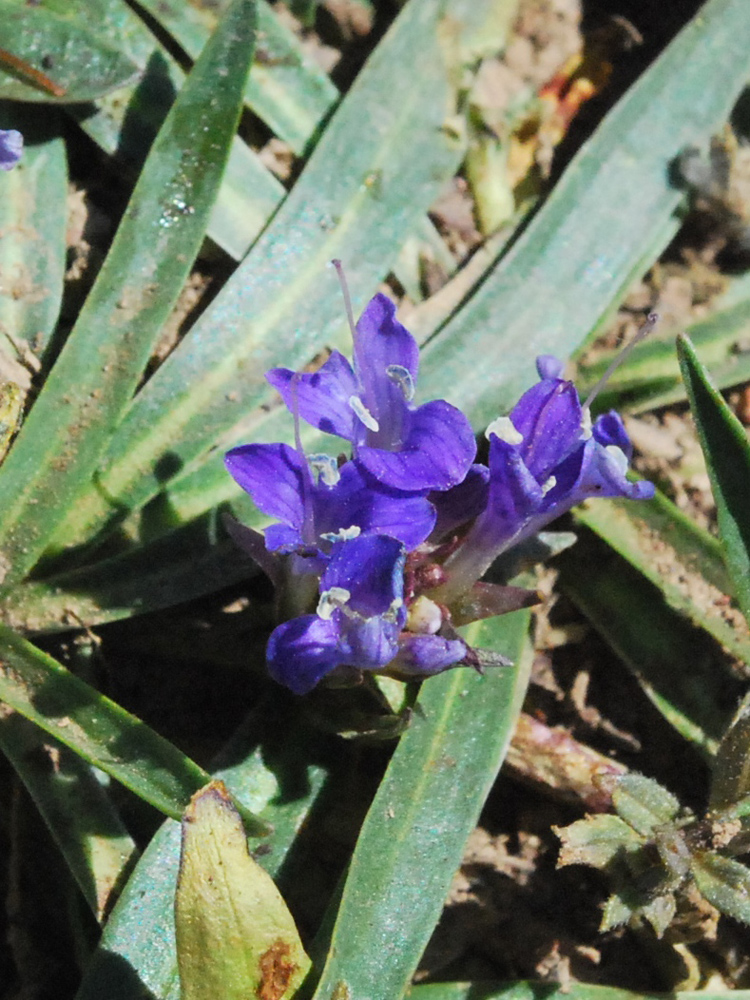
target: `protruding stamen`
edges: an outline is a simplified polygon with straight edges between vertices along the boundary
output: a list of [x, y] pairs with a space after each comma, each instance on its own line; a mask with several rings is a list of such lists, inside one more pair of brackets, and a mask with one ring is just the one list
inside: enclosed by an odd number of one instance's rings
[[542, 494], [546, 496], [557, 484], [557, 480], [555, 476], [551, 475], [542, 485]]
[[584, 410], [589, 409], [600, 392], [606, 384], [615, 370], [622, 364], [637, 344], [641, 342], [654, 328], [659, 318], [658, 313], [650, 313], [632, 341], [613, 359], [604, 374], [592, 389], [583, 405]]
[[361, 532], [361, 528], [355, 524], [347, 528], [342, 528], [335, 532], [322, 533], [321, 538], [332, 543], [351, 540], [360, 536]]
[[346, 314], [353, 340], [356, 340], [356, 329], [350, 295], [342, 263], [340, 259], [333, 259], [331, 262], [336, 269], [344, 301]]
[[375, 433], [379, 432], [379, 424], [377, 420], [367, 408], [359, 397], [353, 395], [349, 398], [348, 403], [354, 412], [367, 429]]
[[335, 610], [342, 609], [351, 598], [351, 592], [345, 588], [334, 586], [321, 594], [316, 611], [317, 615], [324, 620], [330, 620]]
[[485, 431], [485, 437], [489, 440], [491, 434], [493, 434], [506, 443], [512, 445], [520, 445], [523, 441], [523, 436], [517, 429], [509, 416], [501, 416], [492, 421]]
[[411, 374], [407, 368], [401, 365], [393, 364], [386, 367], [386, 373], [389, 378], [398, 385], [402, 392], [406, 401], [411, 403], [415, 394], [415, 387]]

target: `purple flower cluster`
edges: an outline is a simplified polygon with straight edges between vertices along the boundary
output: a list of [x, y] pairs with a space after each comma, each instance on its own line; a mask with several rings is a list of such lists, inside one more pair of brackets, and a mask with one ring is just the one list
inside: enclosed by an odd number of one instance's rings
[[539, 382], [525, 393], [508, 416], [499, 418], [488, 429], [489, 465], [475, 464], [476, 443], [467, 417], [442, 399], [414, 406], [419, 360], [417, 342], [397, 320], [393, 303], [380, 293], [371, 300], [354, 331], [353, 365], [336, 350], [314, 374], [275, 368], [266, 375], [295, 417], [351, 443], [351, 459], [304, 455], [297, 430], [296, 444], [249, 444], [231, 450], [224, 459], [229, 472], [262, 512], [275, 519], [262, 536], [238, 524], [232, 533], [268, 571], [280, 591], [285, 620], [271, 633], [266, 656], [271, 676], [298, 694], [307, 693], [325, 676], [351, 681], [362, 671], [375, 671], [399, 677], [424, 677], [462, 663], [478, 666], [477, 656], [457, 634], [454, 626], [467, 621], [465, 608], [474, 607], [473, 618], [530, 604], [529, 592], [477, 583], [497, 556], [589, 496], [622, 496], [641, 500], [654, 495], [651, 483], [628, 481], [626, 473], [632, 449], [620, 417], [612, 411], [592, 422], [572, 383], [561, 379], [562, 364], [550, 356], [538, 359]]

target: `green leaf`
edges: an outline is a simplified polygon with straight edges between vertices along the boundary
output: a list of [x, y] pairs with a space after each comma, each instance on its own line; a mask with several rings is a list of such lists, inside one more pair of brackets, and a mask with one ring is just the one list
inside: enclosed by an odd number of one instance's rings
[[[296, 36], [282, 24], [270, 5], [264, 0], [259, 0], [257, 8], [259, 44], [255, 64], [245, 92], [245, 102], [295, 153], [302, 154], [316, 131], [339, 98], [338, 90], [330, 79], [303, 48]], [[228, 4], [223, 0], [201, 7], [172, 0], [143, 0], [140, 4], [184, 49], [193, 58], [197, 58], [210, 33], [215, 29], [218, 18]]]
[[744, 799], [750, 796], [750, 694], [746, 694], [741, 703], [717, 750], [712, 777], [711, 787], [710, 806], [712, 812], [730, 809]]
[[[685, 146], [703, 139], [722, 124], [747, 80], [750, 27], [744, 0], [709, 0], [610, 112], [573, 159], [540, 211], [456, 316], [430, 341], [424, 355], [421, 388], [432, 397], [444, 397], [469, 413], [476, 427], [483, 427], [501, 411], [507, 411], [533, 380], [533, 356], [551, 352], [563, 357], [574, 349], [603, 321], [634, 276], [641, 275], [678, 227], [673, 215], [684, 195], [671, 184], [669, 165]], [[709, 76], [717, 85], [707, 88], [704, 83]], [[715, 59], [720, 50], [726, 58]]]
[[642, 843], [641, 839], [628, 824], [618, 816], [602, 814], [579, 820], [563, 828], [553, 827], [555, 833], [561, 841], [561, 848], [557, 864], [561, 867], [574, 864], [584, 864], [600, 869], [606, 868], [623, 850], [639, 847]]
[[580, 819], [568, 826], [552, 828], [560, 839], [561, 845], [557, 868], [563, 868], [567, 865], [590, 865], [594, 868], [606, 868], [623, 850], [640, 847], [642, 840], [629, 825], [617, 816], [602, 815], [596, 816], [588, 816], [584, 819]]
[[70, 20], [42, 7], [31, 6], [19, 0], [5, 0], [0, 5], [3, 33], [11, 59], [0, 54], [0, 98], [22, 101], [62, 101], [76, 103], [91, 101], [132, 81], [138, 74], [138, 67], [117, 49], [92, 32], [89, 24]]
[[744, 428], [711, 383], [688, 338], [681, 336], [678, 340], [678, 351], [682, 373], [708, 471], [716, 504], [718, 527], [728, 571], [734, 585], [735, 595], [746, 619], [750, 622], [750, 504], [748, 498], [750, 487], [750, 443]]
[[36, 633], [65, 630], [81, 622], [98, 624], [168, 607], [210, 593], [258, 574], [257, 565], [230, 540], [215, 541], [216, 528], [198, 522], [153, 543], [72, 571], [52, 576], [43, 581], [32, 581], [10, 590], [2, 603], [2, 621], [19, 631]]
[[587, 526], [623, 557], [647, 580], [658, 587], [668, 605], [708, 633], [740, 659], [750, 663], [750, 632], [740, 613], [731, 614], [726, 598], [731, 589], [731, 581], [725, 567], [720, 542], [692, 521], [658, 490], [652, 501], [633, 503], [626, 500], [601, 500], [581, 505], [572, 513], [576, 521]]
[[[468, 54], [462, 52], [460, 35], [447, 49], [442, 38], [446, 19], [474, 34], [493, 17], [492, 1], [452, 0], [439, 8], [430, 0], [407, 3], [341, 104], [295, 186], [270, 225], [210, 307], [137, 396], [103, 463], [100, 491], [83, 500], [60, 533], [74, 542], [91, 535], [113, 512], [102, 496], [114, 494], [127, 509], [139, 507], [164, 488], [163, 457], [168, 452], [174, 467], [185, 470], [240, 432], [254, 406], [269, 398], [263, 373], [275, 364], [302, 366], [324, 345], [336, 346], [348, 335], [335, 275], [327, 266], [332, 257], [343, 259], [354, 302], [358, 307], [395, 260], [401, 245], [461, 163], [464, 144], [444, 127], [446, 113], [456, 106]], [[384, 104], [383, 92], [399, 92], [404, 99]]]
[[162, 126], [105, 262], [66, 343], [0, 472], [0, 560], [9, 570], [6, 587], [23, 578], [36, 563], [80, 490], [90, 483], [93, 472], [142, 375], [164, 323], [178, 297], [203, 238], [208, 215], [216, 195], [238, 119], [253, 46], [253, 0], [236, 0], [208, 45]]
[[[0, 625], [0, 699], [74, 751], [80, 757], [104, 771], [168, 816], [180, 817], [193, 793], [209, 782], [211, 776], [144, 723], [68, 671], [56, 661], [4, 626]], [[243, 817], [256, 835], [266, 830], [254, 816], [244, 813]]]
[[488, 646], [517, 658], [517, 667], [480, 676], [460, 667], [424, 682], [411, 724], [401, 738], [365, 820], [347, 874], [326, 961], [315, 996], [319, 1000], [337, 996], [402, 997], [440, 914], [450, 881], [459, 864], [465, 840], [474, 825], [507, 750], [528, 681], [530, 660], [526, 637], [529, 613], [519, 612], [472, 626], [463, 633], [471, 645]]
[[750, 870], [744, 865], [734, 860], [709, 852], [693, 856], [691, 868], [697, 887], [704, 897], [722, 913], [746, 924], [750, 924]]
[[49, 343], [59, 315], [66, 262], [67, 193], [67, 170], [65, 145], [60, 135], [59, 118], [49, 110], [3, 102], [0, 106], [0, 127], [17, 129], [23, 133], [25, 142], [23, 157], [15, 169], [3, 173], [0, 182], [0, 267], [3, 278], [0, 290], [0, 329], [4, 334], [0, 347], [3, 358], [2, 378], [14, 377], [12, 370], [6, 371], [5, 358], [11, 359], [20, 370], [14, 379], [27, 389], [31, 373], [22, 366], [25, 358], [18, 353], [26, 345], [37, 356], [41, 356]]
[[107, 792], [91, 767], [56, 739], [6, 706], [0, 705], [0, 749], [10, 761], [40, 812], [96, 919], [102, 922], [114, 891], [119, 889], [125, 873], [137, 857], [137, 850], [110, 801]]
[[680, 804], [675, 796], [652, 779], [636, 774], [627, 774], [618, 780], [612, 794], [613, 803], [618, 814], [641, 835], [648, 836], [653, 833], [654, 827], [671, 821], [676, 817], [680, 809]]
[[245, 1000], [249, 995], [271, 996], [276, 1000], [292, 996], [303, 980], [310, 966], [292, 917], [272, 879], [250, 856], [242, 822], [222, 781], [214, 781], [194, 795], [182, 820], [182, 844], [175, 902], [175, 929], [182, 1000]]
[[[181, 835], [179, 824], [169, 819], [157, 832], [138, 863], [104, 929], [101, 942], [87, 970], [76, 1000], [101, 1000], [102, 996], [120, 1000], [142, 1000], [146, 990], [161, 1000], [180, 1000], [174, 932], [174, 906]], [[277, 699], [260, 704], [247, 737], [232, 743], [232, 758], [239, 762], [217, 773], [244, 807], [259, 814], [272, 831], [264, 843], [265, 853], [258, 852], [258, 862], [272, 877], [286, 885], [299, 876], [291, 857], [301, 831], [330, 776], [326, 765], [310, 761], [324, 759], [319, 735], [304, 730], [298, 713]], [[339, 788], [343, 776], [334, 767], [330, 781]], [[247, 742], [259, 742], [258, 748], [251, 751]], [[293, 741], [285, 737], [292, 730], [298, 735]], [[343, 756], [337, 748], [337, 765]]]
[[[66, 0], [66, 16], [96, 22], [109, 37], [116, 38], [119, 46], [140, 69], [142, 77], [138, 84], [123, 88], [91, 104], [69, 106], [68, 112], [101, 149], [138, 173], [185, 77], [178, 63], [123, 0]], [[208, 225], [208, 235], [229, 254], [240, 260], [285, 195], [284, 186], [264, 167], [259, 158], [246, 144], [237, 138], [232, 144], [225, 174]]]

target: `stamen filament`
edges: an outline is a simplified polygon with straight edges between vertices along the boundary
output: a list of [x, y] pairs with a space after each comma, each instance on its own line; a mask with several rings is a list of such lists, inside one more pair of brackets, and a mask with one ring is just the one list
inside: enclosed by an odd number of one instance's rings
[[607, 368], [604, 374], [594, 386], [583, 405], [583, 411], [589, 409], [616, 369], [621, 365], [631, 352], [654, 328], [659, 318], [658, 313], [650, 313], [632, 341], [615, 357]]
[[347, 318], [353, 340], [356, 341], [356, 329], [350, 295], [342, 263], [340, 259], [333, 259], [331, 262], [336, 269], [343, 296]]

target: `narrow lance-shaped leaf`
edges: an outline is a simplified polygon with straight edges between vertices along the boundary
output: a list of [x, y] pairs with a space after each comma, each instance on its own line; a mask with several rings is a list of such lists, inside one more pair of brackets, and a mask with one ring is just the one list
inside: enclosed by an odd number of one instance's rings
[[91, 31], [90, 25], [59, 16], [52, 10], [10, 0], [3, 0], [0, 7], [3, 30], [3, 48], [0, 52], [0, 97], [21, 101], [47, 101], [56, 100], [74, 103], [91, 101], [131, 81], [138, 73], [138, 68], [114, 46]]
[[743, 427], [710, 381], [708, 374], [701, 364], [689, 339], [681, 335], [677, 341], [681, 370], [708, 470], [717, 510], [717, 521], [727, 567], [733, 583], [736, 597], [746, 619], [750, 622], [750, 444]]
[[154, 144], [108, 256], [76, 324], [0, 472], [0, 563], [7, 572], [6, 585], [25, 576], [47, 547], [49, 539], [82, 488], [89, 483], [101, 453], [140, 379], [162, 326], [178, 296], [204, 234], [207, 217], [219, 185], [240, 110], [253, 47], [253, 0], [235, 0], [179, 95]]
[[302, 982], [310, 966], [293, 919], [272, 879], [250, 856], [243, 824], [222, 782], [216, 780], [195, 794], [183, 818], [181, 855], [175, 903], [175, 927], [182, 1000], [244, 1000], [251, 996], [280, 1000], [291, 997]]
[[[21, 162], [0, 178], [0, 271], [2, 278], [0, 289], [0, 350], [4, 356], [0, 378], [14, 380], [23, 388], [28, 388], [31, 376], [28, 362], [35, 359], [19, 356], [28, 344], [38, 358], [48, 345], [59, 316], [66, 262], [67, 190], [67, 167], [64, 141], [60, 133], [60, 115], [48, 109], [3, 102], [0, 106], [0, 127], [17, 129], [24, 135], [25, 147]], [[13, 363], [9, 370], [6, 364], [6, 358]]]
[[315, 996], [317, 1000], [330, 1000], [330, 996], [373, 997], [402, 997], [438, 919], [464, 846], [505, 755], [527, 686], [530, 657], [526, 639], [529, 617], [525, 611], [472, 625], [464, 634], [469, 642], [511, 654], [518, 662], [514, 668], [490, 668], [483, 677], [461, 668], [430, 679], [423, 683], [413, 720], [401, 739], [367, 815], [348, 871], [326, 961]]
[[[0, 624], [0, 701], [4, 702], [76, 752], [80, 757], [104, 771], [168, 816], [180, 817], [191, 795], [211, 779], [206, 772], [143, 722], [67, 670], [51, 657], [6, 627]], [[267, 828], [250, 813], [242, 813], [248, 828], [258, 836]]]
[[722, 913], [746, 924], [750, 924], [750, 870], [738, 861], [710, 852], [705, 852], [692, 858], [691, 867], [692, 873], [699, 891]]

